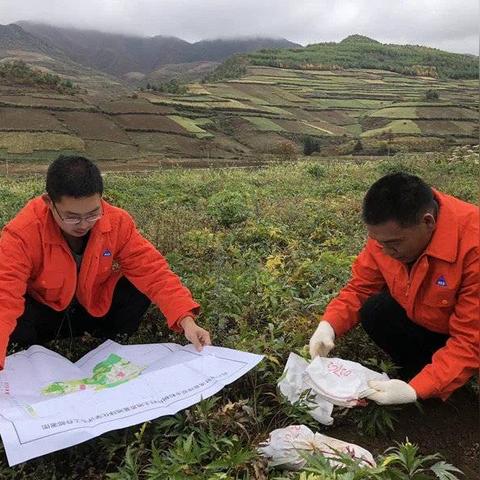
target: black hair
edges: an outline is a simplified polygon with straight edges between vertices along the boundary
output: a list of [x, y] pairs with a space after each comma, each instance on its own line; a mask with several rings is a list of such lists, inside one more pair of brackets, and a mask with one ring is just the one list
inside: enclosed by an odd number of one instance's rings
[[365, 196], [363, 202], [362, 215], [364, 222], [368, 225], [378, 225], [391, 220], [395, 221], [402, 227], [412, 226], [419, 223], [423, 214], [430, 209], [436, 210], [437, 205], [435, 201], [432, 189], [421, 179], [414, 175], [401, 172], [386, 175], [378, 180], [370, 187]]
[[67, 196], [76, 198], [87, 197], [96, 194], [102, 195], [103, 191], [103, 180], [99, 169], [92, 161], [82, 156], [68, 155], [61, 155], [50, 164], [47, 171], [46, 184], [46, 190], [52, 201], [56, 202], [60, 200], [62, 196]]

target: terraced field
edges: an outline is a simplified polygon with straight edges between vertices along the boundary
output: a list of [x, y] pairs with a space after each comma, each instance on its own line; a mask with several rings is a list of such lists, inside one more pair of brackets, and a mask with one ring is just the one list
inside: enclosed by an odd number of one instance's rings
[[[399, 150], [421, 151], [444, 148], [452, 144], [478, 144], [478, 119], [477, 82], [473, 80], [443, 80], [424, 77], [408, 77], [392, 72], [373, 70], [299, 70], [252, 66], [242, 78], [218, 83], [191, 84], [185, 95], [174, 95], [147, 91], [108, 99], [104, 96], [83, 94], [72, 95], [48, 94], [32, 90], [0, 88], [0, 159], [15, 161], [49, 160], [59, 152], [76, 151], [87, 154], [98, 160], [183, 157], [215, 159], [257, 158], [259, 154], [275, 152], [284, 143], [293, 141], [300, 153], [305, 136], [313, 137], [319, 146], [321, 154], [350, 154], [360, 141], [362, 151], [369, 154], [392, 152]], [[426, 94], [431, 90], [439, 97], [429, 102]]]

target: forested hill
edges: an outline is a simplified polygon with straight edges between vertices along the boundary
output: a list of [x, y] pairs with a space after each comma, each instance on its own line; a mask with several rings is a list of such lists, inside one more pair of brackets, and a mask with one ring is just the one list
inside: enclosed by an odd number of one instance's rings
[[332, 42], [326, 43], [313, 44], [301, 49], [279, 49], [275, 50], [265, 49], [244, 56], [250, 64], [274, 67], [317, 70], [321, 69], [354, 68], [384, 70], [395, 72], [406, 75], [425, 76], [437, 78], [470, 79], [479, 78], [479, 61], [478, 56], [451, 53], [429, 47], [408, 45], [383, 44], [377, 41], [361, 35], [352, 35], [337, 43]]

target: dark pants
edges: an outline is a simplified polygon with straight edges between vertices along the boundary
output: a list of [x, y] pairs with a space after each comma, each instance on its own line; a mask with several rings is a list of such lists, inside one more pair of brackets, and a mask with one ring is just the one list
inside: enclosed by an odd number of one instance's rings
[[360, 310], [360, 317], [363, 328], [376, 344], [388, 354], [399, 368], [399, 376], [405, 380], [409, 380], [422, 370], [424, 366], [430, 363], [433, 355], [437, 350], [444, 346], [449, 336], [430, 331], [414, 323], [408, 318], [404, 309], [391, 297], [390, 293], [387, 291], [371, 297], [366, 301]]
[[74, 300], [67, 310], [58, 312], [26, 295], [25, 300], [25, 309], [23, 314], [17, 321], [17, 325], [10, 338], [10, 342], [23, 346], [35, 344], [44, 344], [51, 340], [79, 336], [87, 332], [96, 337], [103, 338], [112, 338], [119, 334], [129, 336], [137, 330], [141, 320], [151, 301], [123, 276], [118, 282], [115, 288], [111, 308], [104, 317], [92, 317], [79, 303]]

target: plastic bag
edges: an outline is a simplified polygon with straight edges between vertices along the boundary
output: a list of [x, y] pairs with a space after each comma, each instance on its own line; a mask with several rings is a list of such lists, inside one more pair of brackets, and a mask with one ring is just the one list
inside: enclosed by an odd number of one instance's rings
[[323, 454], [329, 461], [333, 465], [340, 463], [334, 459], [340, 453], [347, 454], [352, 458], [358, 460], [361, 466], [370, 467], [377, 466], [371, 453], [362, 447], [318, 433], [314, 433], [307, 427], [303, 425], [293, 425], [288, 427], [271, 431], [268, 441], [261, 445], [258, 449], [261, 455], [268, 459], [269, 467], [280, 466], [286, 469], [295, 470], [300, 470], [306, 463], [304, 455], [319, 453]]
[[335, 405], [349, 407], [355, 406], [359, 404], [359, 400], [374, 392], [368, 385], [369, 380], [388, 380], [389, 378], [386, 374], [382, 374], [369, 369], [358, 363], [337, 358], [316, 357], [305, 370], [304, 380], [307, 385], [319, 396]]
[[[290, 353], [282, 376], [278, 383], [278, 386], [282, 394], [292, 403], [298, 401], [302, 393], [306, 390], [312, 387], [305, 382], [305, 373], [308, 366], [308, 362], [294, 353]], [[333, 422], [331, 415], [333, 408], [333, 404], [312, 391], [312, 401], [306, 403], [313, 408], [309, 412], [314, 419], [325, 425], [331, 425]]]

